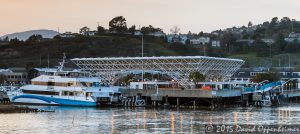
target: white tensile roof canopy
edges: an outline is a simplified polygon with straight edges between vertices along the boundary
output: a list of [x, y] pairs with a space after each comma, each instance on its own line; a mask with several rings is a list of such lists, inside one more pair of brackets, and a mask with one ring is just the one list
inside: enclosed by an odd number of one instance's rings
[[204, 75], [205, 75], [207, 80], [211, 80], [213, 79], [223, 81], [227, 80], [244, 64], [244, 60], [237, 59], [221, 58], [201, 56], [168, 56], [166, 57], [118, 57], [96, 58], [79, 58], [71, 59], [71, 61], [77, 65], [83, 72], [88, 73], [94, 76], [97, 76], [104, 80], [110, 81], [115, 78], [117, 74], [121, 74], [129, 71], [140, 70], [146, 70], [159, 71], [163, 73], [167, 74], [185, 88], [190, 88], [195, 84], [189, 80], [189, 76], [191, 72], [198, 71]]

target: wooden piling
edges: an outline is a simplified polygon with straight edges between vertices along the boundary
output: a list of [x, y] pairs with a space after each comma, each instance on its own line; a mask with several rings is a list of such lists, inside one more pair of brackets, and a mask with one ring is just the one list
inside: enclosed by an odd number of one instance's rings
[[178, 97], [177, 98], [177, 108], [181, 107], [180, 106], [180, 101]]

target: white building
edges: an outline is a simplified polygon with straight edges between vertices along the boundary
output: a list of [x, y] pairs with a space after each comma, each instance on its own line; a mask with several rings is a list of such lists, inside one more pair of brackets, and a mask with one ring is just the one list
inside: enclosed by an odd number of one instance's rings
[[188, 39], [189, 38], [185, 35], [168, 35], [167, 38], [167, 42], [170, 43], [179, 43], [186, 44], [186, 43]]
[[136, 30], [134, 33], [135, 36], [141, 36], [142, 34], [143, 33], [139, 30]]
[[262, 42], [269, 44], [272, 44], [276, 42], [272, 39], [261, 39]]
[[208, 37], [198, 37], [200, 38], [190, 39], [190, 44], [192, 44], [196, 45], [196, 44], [200, 45], [209, 44], [210, 40], [210, 38]]
[[296, 40], [298, 42], [300, 42], [300, 33], [296, 33], [292, 32], [292, 34], [291, 32], [287, 38], [285, 38], [286, 43], [287, 42], [294, 42]]
[[220, 47], [221, 45], [220, 46], [220, 41], [214, 40], [211, 42], [211, 46], [214, 47]]
[[95, 36], [97, 33], [97, 31], [87, 31], [83, 33], [83, 35], [88, 36]]
[[11, 68], [9, 69], [0, 69], [0, 75], [3, 75], [5, 78], [6, 84], [11, 84], [26, 83], [27, 81], [27, 72], [25, 68]]
[[165, 88], [165, 89], [170, 88], [178, 88], [178, 84], [174, 82], [170, 81], [171, 82], [166, 81], [162, 82], [152, 81], [145, 81], [143, 82], [130, 82], [130, 89], [150, 89]]
[[162, 31], [158, 31], [156, 32], [150, 33], [147, 35], [158, 37], [165, 37], [165, 33], [161, 32]]
[[59, 35], [59, 36], [63, 38], [72, 38], [76, 37], [76, 33], [68, 32], [66, 32]]

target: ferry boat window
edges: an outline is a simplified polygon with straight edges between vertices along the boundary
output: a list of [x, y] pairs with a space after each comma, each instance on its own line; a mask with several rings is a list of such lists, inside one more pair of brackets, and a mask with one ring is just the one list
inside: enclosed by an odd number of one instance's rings
[[32, 94], [36, 94], [49, 95], [59, 95], [59, 92], [47, 91], [43, 91], [29, 90], [23, 90], [22, 89], [23, 93]]
[[62, 94], [62, 96], [68, 96], [68, 91], [63, 91]]
[[86, 94], [86, 98], [87, 97], [91, 96], [91, 93], [87, 92]]
[[69, 96], [74, 96], [74, 92], [69, 92]]
[[53, 82], [47, 82], [47, 85], [50, 86], [54, 86], [56, 84]]
[[86, 83], [84, 82], [80, 82], [82, 86], [87, 87]]
[[68, 83], [68, 86], [71, 86], [71, 83]]

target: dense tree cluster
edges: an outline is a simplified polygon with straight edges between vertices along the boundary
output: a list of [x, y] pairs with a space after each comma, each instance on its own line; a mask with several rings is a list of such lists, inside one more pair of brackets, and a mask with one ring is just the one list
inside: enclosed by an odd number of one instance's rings
[[[181, 34], [178, 26], [171, 27], [170, 34], [180, 35], [184, 35], [189, 38], [208, 37], [212, 40], [216, 40], [221, 42], [220, 47], [213, 47], [210, 45], [197, 46], [188, 44], [184, 45], [179, 42], [171, 43], [167, 43], [167, 37], [160, 37], [144, 36], [145, 46], [145, 55], [151, 56], [172, 55], [181, 55], [185, 56], [200, 55], [219, 57], [224, 57], [239, 54], [254, 54], [259, 57], [271, 57], [276, 54], [291, 53], [300, 53], [300, 43], [296, 41], [288, 43], [284, 40], [291, 32], [300, 33], [300, 23], [293, 19], [286, 17], [279, 19], [278, 17], [274, 17], [269, 21], [256, 25], [249, 21], [246, 26], [238, 27], [234, 27], [222, 30], [217, 30], [210, 33], [201, 32], [197, 33], [188, 32], [187, 34]], [[25, 56], [40, 57], [35, 55], [41, 52], [39, 49], [47, 48], [50, 53], [56, 58], [60, 58], [61, 52], [66, 51], [76, 54], [76, 57], [123, 56], [136, 56], [140, 55], [140, 49], [141, 40], [140, 36], [134, 36], [135, 32], [139, 31], [143, 34], [146, 35], [157, 32], [165, 32], [160, 28], [158, 28], [151, 25], [139, 27], [135, 25], [128, 27], [127, 24], [127, 20], [122, 16], [118, 16], [109, 21], [109, 29], [102, 26], [97, 27], [95, 36], [84, 36], [85, 32], [92, 30], [86, 26], [78, 30], [82, 34], [77, 34], [72, 38], [62, 38], [59, 34], [52, 39], [45, 39], [40, 35], [33, 35], [26, 40], [22, 41], [16, 38], [13, 39], [3, 38], [0, 41], [1, 44], [9, 44], [9, 46], [3, 46], [2, 57], [7, 58], [12, 55], [20, 55], [16, 58], [24, 57], [22, 49], [32, 53]], [[275, 43], [265, 43], [262, 39], [273, 39]], [[254, 42], [244, 42], [238, 40], [251, 40]], [[34, 48], [39, 50], [34, 51], [30, 50]], [[16, 51], [15, 53], [11, 51]]]

